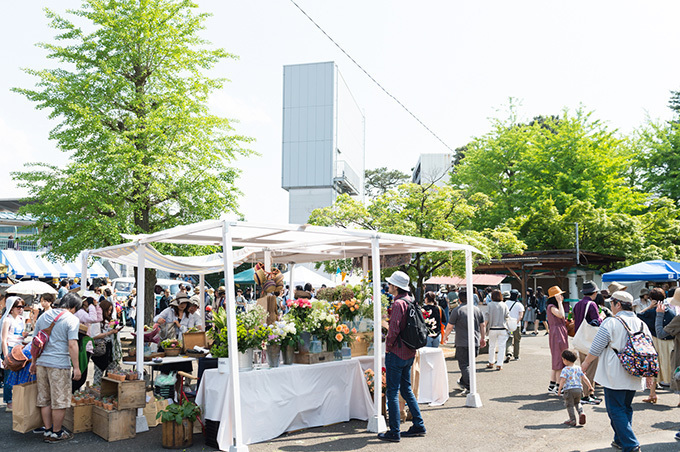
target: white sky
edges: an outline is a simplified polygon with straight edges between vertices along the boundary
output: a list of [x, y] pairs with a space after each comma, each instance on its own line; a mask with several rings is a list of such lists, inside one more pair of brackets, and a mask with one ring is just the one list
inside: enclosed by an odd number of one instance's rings
[[[452, 147], [458, 147], [489, 130], [489, 118], [499, 115], [511, 96], [520, 99], [522, 118], [560, 113], [565, 106], [573, 110], [582, 104], [596, 117], [627, 134], [647, 119], [670, 119], [667, 105], [671, 90], [680, 90], [680, 26], [680, 1], [508, 1], [296, 0], [353, 58]], [[211, 103], [214, 113], [239, 120], [237, 131], [258, 140], [249, 147], [263, 155], [235, 162], [244, 172], [238, 184], [245, 195], [240, 201], [241, 209], [249, 221], [288, 222], [288, 196], [281, 186], [282, 65], [334, 60], [366, 117], [366, 168], [385, 166], [409, 173], [421, 152], [446, 152], [445, 148], [372, 83], [288, 0], [198, 0], [201, 10], [213, 12], [203, 36], [241, 58], [222, 63], [213, 74], [231, 79], [224, 89], [213, 96]], [[0, 29], [0, 156], [0, 199], [24, 195], [9, 177], [10, 171], [20, 170], [25, 162], [40, 161], [63, 165], [67, 158], [47, 137], [54, 124], [28, 100], [8, 90], [12, 87], [32, 87], [35, 80], [21, 72], [20, 67], [42, 68], [50, 64], [35, 43], [49, 42], [54, 35], [40, 7], [44, 3], [59, 12], [80, 6], [80, 0], [4, 2], [3, 25]]]

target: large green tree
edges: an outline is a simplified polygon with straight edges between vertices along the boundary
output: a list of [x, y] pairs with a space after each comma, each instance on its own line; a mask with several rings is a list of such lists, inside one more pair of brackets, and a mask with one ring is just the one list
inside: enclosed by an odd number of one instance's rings
[[593, 119], [590, 114], [578, 109], [573, 115], [566, 111], [561, 116], [540, 117], [528, 123], [520, 123], [512, 109], [508, 118], [494, 120], [491, 131], [467, 144], [464, 149], [465, 154], [454, 170], [451, 181], [454, 187], [473, 193], [485, 193], [494, 203], [482, 218], [481, 227], [491, 227], [503, 224], [508, 220], [529, 213], [533, 205], [550, 199], [558, 212], [563, 213], [577, 201], [586, 202], [597, 208], [612, 208], [620, 212], [630, 212], [640, 208], [648, 197], [630, 185], [630, 169], [633, 161], [630, 143], [626, 139], [618, 137], [601, 122]]
[[[346, 195], [339, 196], [333, 206], [313, 211], [310, 220], [311, 224], [348, 228], [356, 227], [390, 233], [468, 244], [476, 247], [485, 254], [481, 260], [499, 256], [504, 252], [520, 253], [525, 245], [518, 240], [513, 232], [506, 228], [475, 230], [474, 225], [479, 219], [478, 214], [490, 205], [488, 197], [482, 194], [466, 197], [463, 192], [448, 187], [424, 186], [413, 184], [404, 184], [373, 199], [366, 206]], [[413, 253], [409, 263], [399, 267], [410, 275], [414, 287], [422, 287], [423, 281], [430, 276], [446, 274], [465, 275], [464, 256], [459, 252], [438, 252], [434, 253]]]
[[[13, 174], [19, 185], [28, 188], [30, 202], [22, 211], [36, 217], [42, 244], [50, 243], [54, 254], [70, 258], [83, 249], [121, 243], [121, 233], [147, 233], [216, 216], [225, 211], [236, 211], [238, 191], [233, 183], [240, 172], [229, 165], [236, 157], [249, 153], [241, 147], [249, 139], [235, 134], [228, 120], [211, 114], [207, 106], [210, 93], [222, 87], [225, 80], [207, 77], [206, 72], [224, 58], [234, 58], [222, 49], [211, 48], [199, 35], [207, 15], [195, 13], [197, 5], [190, 0], [85, 0], [80, 9], [68, 11], [68, 17], [46, 10], [52, 28], [58, 31], [54, 43], [38, 44], [48, 52], [47, 58], [57, 63], [53, 69], [25, 70], [38, 79], [34, 89], [15, 88], [59, 123], [49, 135], [63, 155], [52, 158], [60, 164], [35, 163], [26, 171]], [[155, 272], [147, 272], [146, 314], [151, 315]]]

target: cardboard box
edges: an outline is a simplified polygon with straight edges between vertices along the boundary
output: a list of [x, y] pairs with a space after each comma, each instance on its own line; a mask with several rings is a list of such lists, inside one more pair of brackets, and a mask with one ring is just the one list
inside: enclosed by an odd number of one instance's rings
[[334, 353], [332, 352], [311, 353], [303, 352], [296, 352], [294, 355], [294, 363], [299, 364], [314, 364], [326, 362], [330, 362], [334, 361]]
[[193, 333], [183, 333], [183, 352], [189, 349], [193, 349], [197, 345], [205, 349], [207, 345], [206, 338], [206, 332], [195, 332]]
[[143, 411], [144, 416], [146, 417], [148, 426], [151, 428], [161, 424], [161, 420], [156, 418], [157, 413], [165, 409], [168, 405], [168, 399], [156, 400], [153, 392], [149, 391], [146, 395], [148, 401]]
[[113, 395], [117, 397], [118, 401], [118, 409], [123, 410], [137, 408], [143, 408], [146, 406], [145, 383], [143, 380], [132, 380], [118, 381], [107, 377], [103, 377], [101, 383], [101, 396], [104, 397]]
[[136, 434], [136, 410], [132, 409], [108, 411], [100, 407], [94, 406], [92, 418], [92, 432], [109, 442], [127, 439], [134, 438]]
[[74, 433], [79, 433], [92, 431], [92, 427], [93, 405], [74, 405], [67, 409], [64, 416], [63, 425], [70, 431]]

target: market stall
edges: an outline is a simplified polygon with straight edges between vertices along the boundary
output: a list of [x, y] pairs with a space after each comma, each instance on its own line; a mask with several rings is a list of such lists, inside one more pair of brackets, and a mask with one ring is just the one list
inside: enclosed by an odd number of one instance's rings
[[[408, 255], [415, 252], [464, 251], [466, 259], [467, 290], [472, 291], [472, 253], [481, 253], [472, 246], [447, 242], [361, 230], [355, 230], [304, 225], [279, 225], [257, 224], [220, 219], [205, 221], [191, 225], [181, 226], [153, 234], [130, 237], [134, 242], [117, 247], [135, 247], [138, 255], [137, 270], [140, 274], [138, 292], [143, 293], [144, 269], [147, 264], [145, 256], [149, 245], [156, 242], [166, 243], [223, 246], [223, 268], [227, 291], [227, 323], [229, 356], [238, 356], [236, 333], [236, 314], [234, 285], [228, 282], [234, 280], [234, 260], [233, 247], [248, 247], [248, 254], [244, 259], [253, 262], [263, 261], [266, 269], [271, 268], [272, 261], [291, 264], [349, 258], [362, 258], [365, 272], [368, 270], [368, 257], [372, 256], [372, 273], [380, 276], [380, 255]], [[234, 439], [229, 447], [229, 451], [243, 451], [248, 450], [243, 434], [243, 421], [241, 397], [242, 392], [237, 359], [230, 359], [230, 383], [227, 391], [232, 404], [230, 408]], [[374, 368], [380, 368], [382, 363], [380, 283], [379, 277], [373, 279], [374, 358]], [[382, 387], [375, 385], [373, 411], [368, 423], [368, 430], [373, 432], [386, 431], [385, 420], [380, 411]], [[473, 367], [471, 374], [471, 391], [467, 399], [468, 406], [481, 407], [481, 400], [476, 391], [476, 380]], [[142, 368], [142, 344], [138, 343], [137, 351], [138, 369]], [[99, 255], [100, 250], [83, 252], [83, 263], [89, 255]], [[142, 322], [138, 322], [138, 342], [142, 339]], [[143, 302], [136, 314], [143, 319]], [[472, 316], [469, 320], [469, 334], [473, 335]]]
[[[359, 361], [352, 359], [310, 366], [294, 365], [259, 371], [241, 372], [239, 376], [241, 387], [240, 397], [242, 418], [248, 421], [243, 423], [242, 440], [246, 445], [276, 438], [285, 432], [343, 422], [353, 419], [368, 420], [374, 410]], [[219, 373], [216, 368], [204, 372], [195, 402], [204, 408], [204, 419], [221, 422], [216, 440], [224, 451], [232, 443], [234, 419], [231, 373]]]

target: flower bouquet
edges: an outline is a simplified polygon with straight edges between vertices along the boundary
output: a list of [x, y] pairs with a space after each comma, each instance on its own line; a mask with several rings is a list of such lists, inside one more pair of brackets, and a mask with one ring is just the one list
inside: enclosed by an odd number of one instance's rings
[[[369, 390], [372, 396], [374, 393], [374, 389], [375, 381], [374, 383], [375, 375], [373, 369], [367, 369], [364, 373]], [[384, 366], [382, 369], [382, 392], [384, 397], [386, 387], [386, 369]]]
[[356, 334], [356, 329], [350, 330], [348, 326], [344, 324], [335, 326], [335, 328], [327, 327], [322, 337], [326, 343], [329, 351], [334, 351], [342, 349], [344, 342], [349, 344], [353, 342], [354, 338], [353, 334]]
[[358, 315], [360, 315], [361, 307], [361, 302], [354, 298], [352, 299], [334, 303], [333, 306], [335, 311], [339, 316], [340, 320], [351, 322], [355, 320]]
[[178, 356], [182, 349], [182, 345], [180, 341], [176, 339], [167, 339], [159, 343], [164, 350], [166, 356]]

